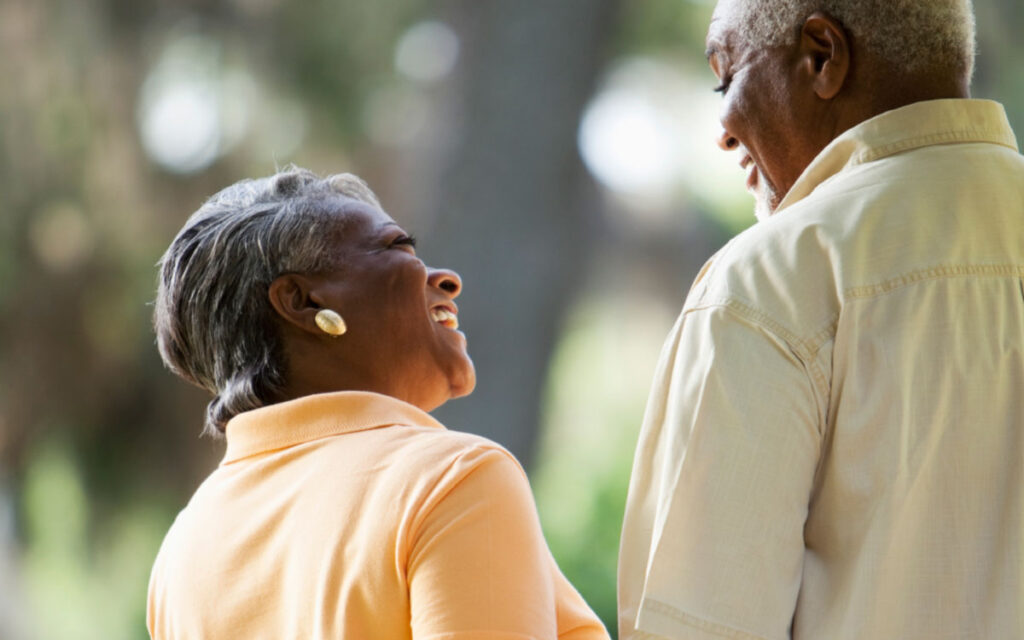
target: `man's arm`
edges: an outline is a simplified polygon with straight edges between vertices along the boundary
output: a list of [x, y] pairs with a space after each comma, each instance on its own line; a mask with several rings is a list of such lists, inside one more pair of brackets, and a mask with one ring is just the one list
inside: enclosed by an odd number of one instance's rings
[[639, 587], [631, 611], [623, 611], [623, 637], [639, 637], [629, 627], [668, 638], [761, 638], [769, 640], [788, 638], [800, 585], [804, 552], [803, 528], [820, 451], [823, 410], [804, 362], [767, 324], [741, 307], [717, 306], [689, 311], [677, 326], [676, 343], [667, 349], [641, 434], [624, 528], [623, 562], [629, 563], [629, 544], [647, 549], [642, 559], [632, 554], [634, 566], [621, 566], [620, 579], [631, 580]]

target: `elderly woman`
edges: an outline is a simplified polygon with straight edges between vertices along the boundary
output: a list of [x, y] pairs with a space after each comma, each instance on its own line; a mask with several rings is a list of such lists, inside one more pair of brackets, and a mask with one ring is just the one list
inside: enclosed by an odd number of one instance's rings
[[291, 169], [269, 178], [239, 182], [214, 196], [189, 219], [163, 258], [154, 320], [160, 353], [171, 371], [215, 394], [206, 413], [206, 432], [227, 435], [224, 461], [201, 485], [166, 535], [151, 575], [147, 622], [154, 639], [246, 638], [344, 638], [350, 640], [408, 638], [608, 638], [604, 628], [557, 567], [543, 539], [526, 476], [514, 458], [500, 446], [481, 437], [447, 430], [427, 413], [452, 398], [470, 394], [476, 380], [454, 304], [463, 284], [455, 272], [427, 267], [415, 254], [415, 241], [382, 210], [374, 194], [354, 175], [337, 175], [322, 179], [306, 170]]

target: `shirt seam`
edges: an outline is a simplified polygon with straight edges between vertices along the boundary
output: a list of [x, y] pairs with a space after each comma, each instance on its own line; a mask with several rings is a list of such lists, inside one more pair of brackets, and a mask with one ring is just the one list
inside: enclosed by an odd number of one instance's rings
[[220, 466], [226, 466], [257, 456], [282, 451], [294, 447], [338, 436], [391, 427], [412, 427], [431, 428], [425, 425], [413, 425], [400, 422], [379, 422], [375, 424], [368, 423], [364, 426], [348, 429], [341, 429], [333, 425], [305, 432], [299, 440], [292, 434], [288, 434], [261, 442], [258, 447], [251, 450], [240, 452], [230, 459], [226, 458], [221, 462]]
[[[462, 460], [474, 453], [481, 453], [496, 452], [511, 460], [523, 475], [521, 466], [512, 454], [500, 446], [481, 443], [474, 443], [454, 456], [424, 493], [424, 501], [417, 509], [403, 538], [402, 543], [407, 558], [413, 548], [413, 541], [420, 528], [433, 511], [445, 498], [485, 464], [483, 460], [469, 468], [461, 476], [454, 480], [448, 488], [438, 495], [432, 495], [453, 468]], [[402, 579], [408, 581], [407, 573]]]
[[838, 319], [838, 314], [834, 314], [829, 318], [819, 324], [822, 328], [810, 333], [809, 337], [805, 339], [788, 329], [765, 312], [735, 296], [729, 296], [712, 299], [706, 299], [686, 309], [686, 313], [718, 307], [729, 309], [741, 317], [756, 324], [760, 327], [769, 331], [781, 338], [802, 360], [806, 362], [814, 358], [821, 347], [829, 339]]
[[903, 139], [886, 144], [870, 147], [860, 152], [855, 159], [855, 163], [867, 163], [911, 149], [926, 147], [946, 143], [970, 143], [993, 144], [1009, 147], [1004, 138], [1004, 132], [1000, 129], [977, 129], [976, 128], [927, 134]]
[[684, 624], [718, 636], [735, 640], [767, 640], [766, 638], [743, 631], [690, 614], [663, 602], [650, 598], [644, 598], [644, 605], [654, 613], [664, 615]]
[[844, 300], [864, 299], [881, 296], [901, 289], [912, 284], [932, 280], [972, 277], [988, 277], [992, 278], [1011, 277], [1019, 278], [1024, 277], [1024, 265], [1004, 264], [979, 265], [974, 264], [950, 264], [938, 265], [913, 271], [873, 284], [850, 287], [844, 291]]
[[828, 400], [831, 394], [830, 381], [817, 362], [817, 355], [821, 348], [833, 338], [839, 315], [838, 312], [821, 324], [822, 328], [810, 334], [808, 339], [802, 339], [766, 313], [748, 304], [733, 297], [729, 297], [711, 301], [686, 309], [683, 313], [720, 308], [724, 309], [778, 337], [790, 348], [800, 361], [808, 378], [821, 402], [818, 413], [818, 433], [823, 439], [827, 430]]

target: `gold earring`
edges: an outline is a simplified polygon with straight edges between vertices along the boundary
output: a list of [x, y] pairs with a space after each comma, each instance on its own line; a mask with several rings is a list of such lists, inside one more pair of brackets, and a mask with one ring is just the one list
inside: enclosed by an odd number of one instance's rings
[[320, 309], [315, 316], [315, 322], [320, 329], [327, 334], [336, 337], [343, 335], [347, 330], [346, 324], [342, 317], [335, 311], [328, 309]]

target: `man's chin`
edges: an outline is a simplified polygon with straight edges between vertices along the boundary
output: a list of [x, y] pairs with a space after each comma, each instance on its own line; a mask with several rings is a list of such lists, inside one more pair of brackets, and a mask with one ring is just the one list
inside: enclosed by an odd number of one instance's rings
[[760, 182], [754, 195], [755, 199], [755, 208], [754, 213], [758, 222], [763, 222], [776, 212], [775, 211], [780, 201], [774, 188], [765, 182]]

